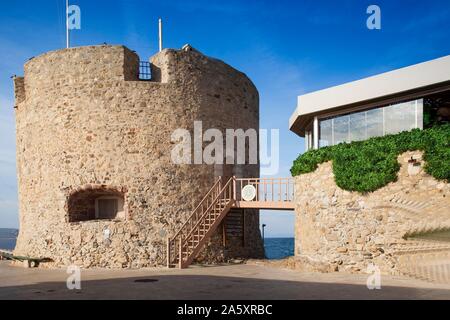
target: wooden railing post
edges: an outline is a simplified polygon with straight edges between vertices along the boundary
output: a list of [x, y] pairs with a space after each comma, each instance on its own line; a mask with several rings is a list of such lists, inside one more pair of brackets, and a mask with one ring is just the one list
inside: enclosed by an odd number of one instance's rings
[[180, 236], [179, 245], [179, 269], [182, 269], [182, 255], [183, 257], [182, 252], [182, 239]]
[[267, 201], [267, 180], [264, 180], [264, 201]]
[[171, 262], [170, 255], [171, 257], [170, 248], [170, 237], [167, 237], [167, 267], [170, 268]]
[[278, 201], [281, 202], [282, 196], [282, 181], [280, 177], [279, 182], [279, 197]]
[[272, 178], [271, 181], [271, 187], [272, 191], [271, 189], [272, 197], [272, 203], [274, 200], [274, 196], [275, 190], [274, 185], [274, 181], [273, 179], [275, 178]]
[[286, 183], [287, 187], [286, 196], [286, 200], [284, 201], [289, 201], [290, 195], [290, 190], [289, 192], [290, 188], [290, 182], [288, 178], [287, 180], [287, 185]]
[[223, 247], [226, 247], [227, 242], [226, 237], [226, 226], [225, 219], [222, 223], [222, 237]]

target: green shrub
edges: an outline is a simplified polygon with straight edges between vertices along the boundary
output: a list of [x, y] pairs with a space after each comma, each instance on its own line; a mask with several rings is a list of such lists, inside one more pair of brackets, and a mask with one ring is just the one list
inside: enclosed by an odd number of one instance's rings
[[397, 156], [407, 151], [424, 150], [425, 171], [436, 179], [450, 181], [450, 125], [443, 125], [424, 130], [415, 130], [394, 135], [372, 138], [364, 141], [340, 144], [335, 146], [308, 151], [295, 160], [290, 173], [295, 176], [315, 171], [319, 164], [329, 161], [333, 161], [333, 171], [335, 176], [336, 184], [341, 188], [349, 191], [372, 192], [396, 180], [400, 166], [397, 160]]

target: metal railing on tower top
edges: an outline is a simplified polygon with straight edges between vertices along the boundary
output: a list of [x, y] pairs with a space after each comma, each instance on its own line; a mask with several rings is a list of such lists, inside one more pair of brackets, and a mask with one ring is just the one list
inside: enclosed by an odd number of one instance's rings
[[144, 61], [140, 61], [139, 68], [139, 79], [142, 80], [151, 80], [151, 66], [150, 62]]

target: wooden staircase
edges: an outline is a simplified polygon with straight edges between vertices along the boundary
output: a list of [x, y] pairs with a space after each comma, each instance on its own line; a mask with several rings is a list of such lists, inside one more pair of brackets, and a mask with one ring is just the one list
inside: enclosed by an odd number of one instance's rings
[[235, 203], [234, 178], [229, 179], [224, 185], [221, 177], [218, 180], [196, 208], [183, 226], [179, 230], [174, 237], [168, 239], [167, 246], [167, 265], [169, 268], [173, 267], [186, 268], [190, 265], [219, 226]]
[[[167, 240], [167, 267], [173, 267], [186, 268], [190, 265], [219, 226], [232, 208], [243, 209], [294, 210], [294, 182], [292, 178], [239, 178], [233, 177], [226, 181], [220, 178], [217, 181], [176, 234]], [[254, 193], [254, 198], [244, 200], [242, 194], [242, 190], [249, 186], [253, 187]]]

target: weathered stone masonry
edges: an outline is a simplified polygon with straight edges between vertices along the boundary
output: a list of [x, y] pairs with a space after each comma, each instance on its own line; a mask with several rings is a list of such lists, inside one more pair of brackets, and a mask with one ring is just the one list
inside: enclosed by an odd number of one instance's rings
[[[323, 271], [336, 271], [365, 272], [369, 264], [373, 263], [386, 273], [418, 275], [418, 270], [426, 264], [432, 264], [434, 259], [450, 258], [450, 244], [445, 242], [412, 240], [411, 236], [442, 231], [450, 229], [450, 183], [437, 181], [423, 171], [422, 152], [408, 152], [398, 157], [401, 167], [397, 181], [372, 193], [364, 194], [342, 190], [335, 183], [331, 162], [323, 164], [314, 172], [296, 177], [296, 250], [296, 256]], [[409, 161], [412, 157], [418, 161], [414, 164]]]
[[[50, 52], [31, 60], [26, 64], [24, 78], [15, 78], [18, 176], [20, 215], [20, 232], [15, 254], [54, 259], [54, 265], [76, 264], [83, 267], [145, 267], [165, 264], [166, 238], [175, 232], [213, 184], [216, 178], [226, 171], [238, 176], [259, 177], [259, 165], [239, 165], [228, 169], [205, 165], [176, 165], [171, 162], [171, 134], [178, 128], [193, 130], [194, 121], [203, 121], [203, 128], [236, 129], [259, 128], [259, 98], [257, 90], [246, 76], [220, 61], [208, 58], [189, 47], [182, 50], [165, 50], [151, 58], [153, 81], [138, 81], [139, 57], [133, 52], [122, 46], [90, 46]], [[240, 257], [262, 257], [258, 212], [250, 210], [245, 213], [245, 242], [230, 238], [227, 247], [223, 247], [221, 234], [216, 235], [202, 255], [203, 260], [210, 262]], [[115, 195], [124, 199], [123, 215], [115, 220], [93, 220], [94, 201], [90, 194]], [[72, 209], [74, 216], [68, 216]]]

